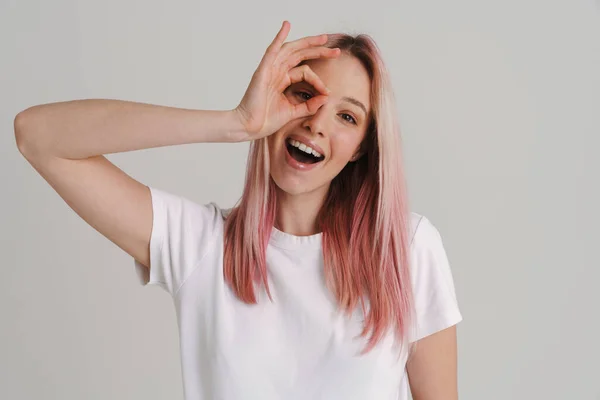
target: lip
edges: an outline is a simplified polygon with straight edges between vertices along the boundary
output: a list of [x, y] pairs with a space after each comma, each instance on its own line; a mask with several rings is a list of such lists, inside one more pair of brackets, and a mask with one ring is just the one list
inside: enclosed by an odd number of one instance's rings
[[287, 140], [291, 139], [296, 140], [310, 147], [319, 153], [325, 158], [325, 153], [321, 147], [319, 146], [313, 141], [304, 137], [294, 134], [288, 136], [285, 140], [287, 144]]
[[[313, 169], [323, 162], [323, 161], [311, 164], [301, 163], [293, 158], [290, 154], [287, 148], [287, 140], [285, 140], [283, 144], [284, 146], [283, 150], [285, 153], [285, 158], [288, 165], [295, 169], [302, 171], [308, 171]], [[294, 140], [301, 140], [294, 138]], [[301, 142], [306, 144], [304, 141]]]

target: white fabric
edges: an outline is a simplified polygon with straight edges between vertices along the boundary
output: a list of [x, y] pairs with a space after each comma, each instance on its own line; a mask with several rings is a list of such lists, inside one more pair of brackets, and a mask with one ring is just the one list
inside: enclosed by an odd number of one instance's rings
[[[406, 355], [398, 358], [390, 335], [369, 353], [363, 356], [357, 355], [364, 345], [364, 339], [352, 340], [362, 329], [362, 311], [347, 319], [336, 312], [336, 304], [324, 286], [321, 234], [299, 237], [274, 229], [267, 250], [269, 282], [274, 302], [270, 302], [264, 290], [257, 289], [258, 305], [248, 305], [237, 299], [224, 281], [222, 271], [224, 217], [229, 210], [223, 210], [213, 203], [203, 205], [155, 188], [151, 188], [154, 215], [150, 249], [150, 270], [134, 260], [140, 283], [160, 286], [171, 295], [174, 302], [179, 329], [184, 392], [186, 400], [366, 400], [408, 400], [409, 386], [405, 369]], [[439, 232], [427, 218], [413, 212], [411, 216], [411, 248], [412, 274], [417, 320], [411, 342], [458, 323], [462, 318], [457, 302], [451, 271]]]

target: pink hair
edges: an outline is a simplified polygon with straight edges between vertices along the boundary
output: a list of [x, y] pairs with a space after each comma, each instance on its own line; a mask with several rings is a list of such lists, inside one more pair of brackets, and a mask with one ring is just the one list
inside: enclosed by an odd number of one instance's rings
[[[350, 163], [332, 180], [328, 194], [318, 218], [323, 237], [324, 272], [328, 289], [334, 294], [340, 308], [350, 316], [360, 301], [365, 318], [364, 328], [360, 336], [370, 335], [367, 345], [362, 354], [368, 352], [382, 339], [389, 328], [393, 328], [401, 344], [408, 338], [409, 328], [414, 320], [413, 297], [409, 272], [408, 199], [403, 169], [400, 134], [391, 82], [377, 45], [369, 35], [328, 34], [327, 47], [338, 47], [344, 52], [357, 58], [367, 70], [371, 80], [372, 118], [363, 144], [365, 153], [359, 160]], [[263, 138], [251, 143], [244, 190], [240, 204], [231, 211], [225, 223], [224, 278], [238, 297], [248, 304], [256, 304], [254, 282], [262, 282], [272, 301], [267, 281], [266, 250], [276, 214], [276, 187], [270, 176], [267, 139]]]

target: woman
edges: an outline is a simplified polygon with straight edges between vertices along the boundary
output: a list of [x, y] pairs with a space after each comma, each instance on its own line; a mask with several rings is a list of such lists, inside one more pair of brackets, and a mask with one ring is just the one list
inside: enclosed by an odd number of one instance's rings
[[[321, 35], [284, 43], [291, 25], [286, 20], [265, 53], [238, 107], [225, 111], [188, 110], [122, 101], [86, 100], [40, 105], [23, 111], [14, 119], [18, 149], [77, 214], [133, 257], [142, 283], [159, 285], [172, 296], [178, 315], [185, 399], [328, 399], [407, 399], [409, 386], [415, 400], [457, 399], [455, 324], [461, 320], [449, 266], [439, 232], [426, 217], [407, 211], [407, 197], [401, 169], [401, 151], [390, 82], [377, 47], [369, 36]], [[252, 141], [243, 196], [238, 206], [226, 211], [213, 203], [203, 205], [137, 182], [107, 160], [103, 154], [179, 144], [203, 142], [235, 142]]]

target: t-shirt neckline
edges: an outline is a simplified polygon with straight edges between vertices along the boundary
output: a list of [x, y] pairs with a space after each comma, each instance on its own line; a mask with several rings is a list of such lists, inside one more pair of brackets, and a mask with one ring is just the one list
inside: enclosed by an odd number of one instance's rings
[[[280, 230], [273, 226], [272, 229], [269, 244], [273, 245], [277, 247], [286, 249], [317, 248], [322, 247], [322, 241], [323, 233], [321, 232], [315, 234], [303, 236], [299, 236], [287, 233]], [[222, 210], [222, 214], [225, 219], [228, 216], [232, 210], [231, 208]]]
[[322, 244], [322, 239], [323, 233], [321, 232], [315, 234], [303, 236], [299, 236], [284, 232], [273, 226], [272, 229], [270, 239], [270, 244], [283, 248], [289, 249], [293, 249], [311, 247], [320, 247]]

